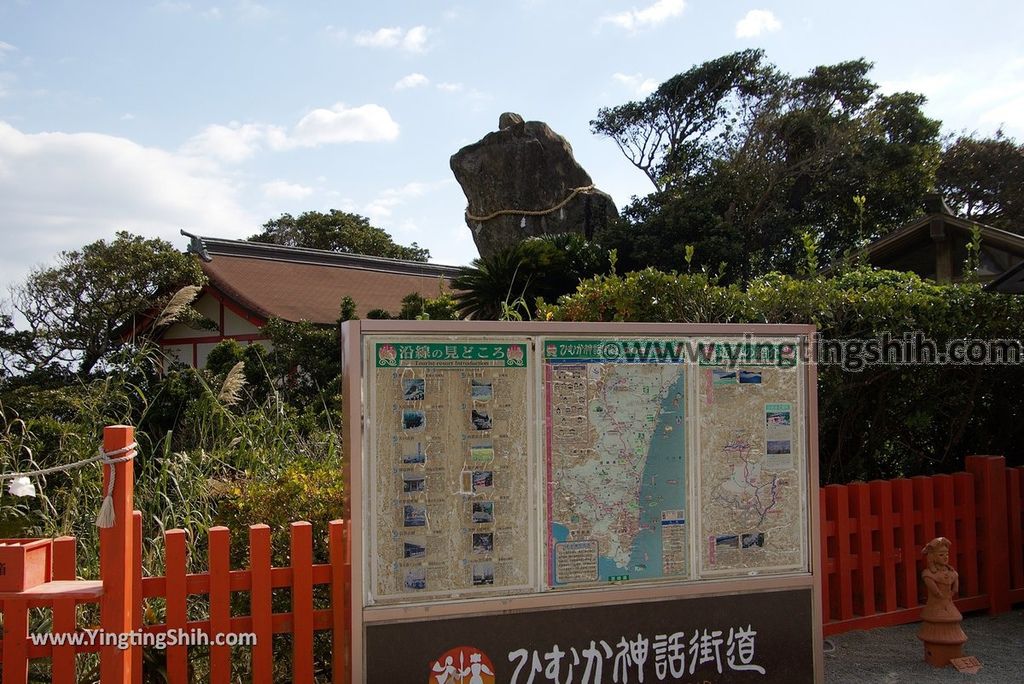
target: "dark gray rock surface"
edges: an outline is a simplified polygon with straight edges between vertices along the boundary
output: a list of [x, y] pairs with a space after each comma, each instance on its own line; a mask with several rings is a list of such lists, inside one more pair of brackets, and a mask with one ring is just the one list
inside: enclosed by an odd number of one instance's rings
[[592, 178], [575, 160], [570, 144], [542, 121], [526, 121], [518, 114], [506, 112], [499, 119], [499, 130], [486, 135], [479, 141], [463, 148], [451, 157], [450, 166], [468, 201], [466, 220], [480, 254], [486, 256], [529, 237], [575, 231], [589, 238], [619, 214], [610, 195], [594, 188]]

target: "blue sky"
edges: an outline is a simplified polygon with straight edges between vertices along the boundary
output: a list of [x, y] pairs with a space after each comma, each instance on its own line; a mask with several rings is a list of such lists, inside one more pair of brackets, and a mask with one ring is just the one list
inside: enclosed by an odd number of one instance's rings
[[60, 249], [72, 249], [121, 229], [167, 239], [184, 248], [178, 229], [226, 238], [244, 238], [281, 213], [336, 208], [361, 213], [405, 244], [416, 241], [439, 263], [465, 264], [477, 255], [462, 216], [466, 201], [447, 164], [451, 154], [495, 129], [504, 110], [546, 122], [571, 142], [578, 160], [620, 206], [651, 190], [648, 180], [622, 157], [612, 141], [591, 135], [588, 124], [599, 108], [643, 97], [661, 81], [702, 61], [748, 47], [764, 47], [770, 60], [789, 73], [801, 74], [816, 65], [863, 57], [876, 63], [873, 76], [886, 91], [913, 90], [929, 96], [926, 112], [944, 121], [944, 131], [992, 134], [998, 126], [1019, 140], [1024, 133], [1024, 2], [824, 2], [507, 0], [502, 3], [157, 0], [132, 2], [0, 0], [0, 239], [0, 287], [21, 279], [33, 265], [49, 263]]

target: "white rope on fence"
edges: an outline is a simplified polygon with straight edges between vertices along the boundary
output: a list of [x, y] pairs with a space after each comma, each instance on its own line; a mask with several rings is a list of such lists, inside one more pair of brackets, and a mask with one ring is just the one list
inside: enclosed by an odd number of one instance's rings
[[[112, 465], [132, 460], [137, 454], [137, 443], [133, 442], [122, 448], [108, 452], [99, 447], [97, 455], [83, 460], [68, 464], [30, 471], [0, 474], [0, 482], [7, 480], [12, 480], [9, 491], [13, 494], [20, 496], [26, 495], [34, 496], [35, 492], [34, 487], [28, 479], [32, 476], [41, 476], [58, 472], [67, 472], [84, 467], [96, 462], [101, 462], [105, 465]], [[96, 520], [96, 525], [101, 528], [108, 528], [113, 526], [116, 520], [112, 498], [116, 477], [115, 469], [111, 468], [107, 491]]]

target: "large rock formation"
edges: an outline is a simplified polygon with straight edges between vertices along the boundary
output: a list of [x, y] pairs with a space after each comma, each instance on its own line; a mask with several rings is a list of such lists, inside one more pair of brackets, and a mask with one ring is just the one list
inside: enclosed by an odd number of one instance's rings
[[463, 148], [451, 157], [450, 165], [467, 198], [466, 222], [482, 257], [533, 236], [571, 232], [581, 233], [589, 238], [618, 214], [611, 196], [594, 188], [592, 179], [574, 158], [570, 144], [542, 121], [525, 121], [516, 113], [503, 113], [499, 119], [499, 130], [488, 134], [479, 141]]

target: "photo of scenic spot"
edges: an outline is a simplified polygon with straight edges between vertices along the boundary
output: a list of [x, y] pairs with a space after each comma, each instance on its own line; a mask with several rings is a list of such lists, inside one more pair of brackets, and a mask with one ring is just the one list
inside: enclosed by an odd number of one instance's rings
[[490, 554], [493, 550], [493, 533], [489, 532], [483, 533], [472, 533], [472, 553], [485, 555]]
[[733, 370], [713, 369], [712, 372], [713, 386], [724, 385], [732, 385], [737, 383], [737, 379], [738, 373]]
[[421, 410], [415, 410], [405, 409], [402, 415], [402, 429], [406, 431], [422, 431], [425, 426], [425, 412]]
[[403, 493], [417, 493], [424, 492], [426, 488], [425, 485], [426, 476], [419, 473], [402, 473], [403, 485]]
[[767, 453], [776, 455], [787, 454], [791, 453], [791, 440], [768, 440], [767, 445]]
[[472, 581], [474, 586], [494, 585], [494, 562], [481, 562], [479, 563], [474, 563], [472, 569]]
[[471, 412], [471, 421], [474, 429], [479, 431], [492, 429], [492, 421], [489, 412], [481, 411], [474, 409]]
[[426, 545], [424, 537], [409, 537], [403, 541], [403, 558], [421, 558], [426, 556]]
[[715, 537], [716, 547], [726, 549], [739, 549], [739, 539], [738, 535], [719, 535]]
[[426, 456], [424, 449], [424, 445], [421, 441], [413, 443], [409, 442], [402, 446], [402, 464], [425, 464]]
[[425, 397], [425, 380], [420, 378], [402, 380], [403, 392], [403, 399], [406, 401], [422, 401]]
[[766, 424], [769, 426], [791, 426], [791, 418], [790, 411], [786, 410], [787, 411], [766, 411]]
[[471, 398], [475, 401], [489, 401], [493, 395], [493, 385], [491, 381], [473, 379], [471, 382]]
[[494, 523], [493, 502], [490, 501], [472, 502], [472, 522], [476, 524], [490, 523]]
[[472, 474], [472, 490], [474, 493], [493, 488], [493, 471], [474, 471]]
[[760, 548], [764, 546], [765, 540], [765, 534], [760, 532], [758, 533], [745, 533], [741, 535], [741, 545], [743, 549], [759, 547]]
[[494, 459], [495, 453], [492, 442], [484, 442], [470, 445], [470, 452], [471, 460], [475, 462], [489, 462]]
[[739, 372], [739, 384], [761, 384], [762, 380], [762, 373], [757, 371], [741, 370]]
[[404, 581], [404, 585], [407, 590], [421, 590], [426, 589], [426, 568], [411, 568], [405, 572]]
[[403, 508], [403, 525], [406, 527], [416, 527], [425, 526], [427, 517], [426, 506], [422, 504], [406, 504]]

